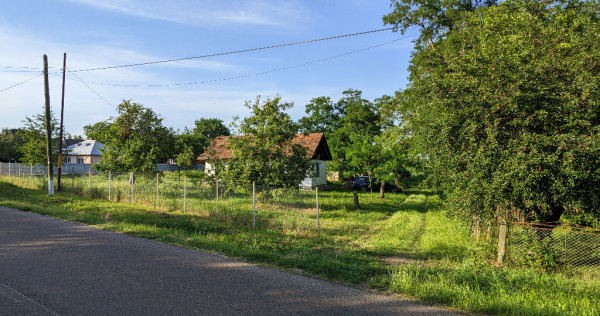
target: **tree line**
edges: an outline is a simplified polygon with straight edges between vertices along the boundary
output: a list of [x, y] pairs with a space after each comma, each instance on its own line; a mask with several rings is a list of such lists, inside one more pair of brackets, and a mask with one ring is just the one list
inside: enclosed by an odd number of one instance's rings
[[[491, 220], [500, 217], [517, 217], [532, 221], [552, 222], [560, 220], [599, 227], [600, 223], [600, 107], [600, 8], [599, 1], [557, 0], [540, 1], [450, 0], [391, 0], [391, 11], [382, 21], [402, 32], [414, 28], [421, 30], [411, 55], [409, 83], [405, 89], [371, 101], [363, 98], [361, 91], [349, 89], [337, 101], [325, 96], [314, 98], [306, 106], [306, 115], [295, 122], [284, 112], [292, 105], [281, 102], [279, 97], [247, 103], [252, 112], [250, 117], [235, 121], [232, 132], [221, 121], [213, 119], [198, 120], [194, 128], [177, 133], [162, 126], [162, 118], [143, 106], [126, 101], [117, 108], [120, 116], [86, 127], [86, 134], [108, 144], [106, 157], [116, 162], [108, 167], [149, 169], [153, 163], [177, 156], [179, 162], [192, 162], [214, 136], [228, 134], [256, 134], [254, 145], [234, 144], [239, 150], [238, 158], [258, 159], [272, 155], [260, 146], [279, 136], [283, 147], [295, 133], [324, 132], [333, 156], [329, 169], [337, 171], [346, 179], [358, 174], [375, 175], [386, 181], [393, 181], [414, 172], [425, 173], [433, 189], [441, 194], [450, 213], [469, 219]], [[248, 178], [266, 179], [263, 168], [277, 165], [263, 159], [239, 169], [229, 168]], [[3, 133], [2, 138], [18, 139], [14, 132]], [[307, 165], [298, 161], [295, 168], [304, 169]], [[11, 148], [1, 145], [2, 155]], [[147, 121], [150, 130], [138, 124]]]

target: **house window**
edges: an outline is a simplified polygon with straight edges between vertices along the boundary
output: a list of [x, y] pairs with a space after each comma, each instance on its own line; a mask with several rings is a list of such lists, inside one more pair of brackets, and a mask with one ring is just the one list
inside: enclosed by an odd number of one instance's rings
[[66, 163], [71, 163], [71, 161], [70, 157], [66, 157], [65, 160]]
[[84, 163], [84, 159], [82, 158], [77, 158], [77, 163]]
[[320, 163], [318, 162], [313, 162], [313, 170], [312, 177], [315, 178], [319, 177], [320, 175]]

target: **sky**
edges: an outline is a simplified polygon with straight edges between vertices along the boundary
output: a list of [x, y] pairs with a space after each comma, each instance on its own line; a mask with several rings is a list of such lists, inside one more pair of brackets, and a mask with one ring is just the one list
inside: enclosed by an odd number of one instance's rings
[[244, 102], [281, 96], [283, 102], [293, 102], [294, 107], [287, 112], [296, 120], [305, 115], [305, 106], [312, 98], [329, 95], [336, 102], [347, 88], [361, 90], [365, 99], [372, 100], [405, 88], [408, 81], [408, 68], [414, 37], [410, 31], [403, 35], [390, 30], [290, 46], [139, 66], [80, 71], [91, 69], [209, 55], [364, 32], [386, 28], [381, 18], [390, 11], [390, 0], [255, 0], [251, 1], [231, 0], [24, 0], [4, 2], [0, 16], [0, 128], [22, 128], [25, 117], [44, 113], [43, 54], [48, 56], [51, 107], [56, 117], [60, 118], [62, 87], [63, 54], [67, 53], [64, 123], [65, 131], [71, 134], [85, 136], [82, 127], [117, 116], [116, 106], [124, 100], [130, 100], [153, 110], [164, 119], [163, 124], [176, 130], [194, 127], [194, 121], [203, 118], [219, 118], [229, 125], [235, 116], [246, 117], [251, 115]]

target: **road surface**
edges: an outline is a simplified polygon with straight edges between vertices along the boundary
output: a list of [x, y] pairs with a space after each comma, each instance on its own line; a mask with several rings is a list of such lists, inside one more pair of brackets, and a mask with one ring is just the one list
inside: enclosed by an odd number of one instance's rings
[[369, 315], [458, 315], [453, 313], [386, 295], [382, 295], [287, 272], [265, 268], [223, 257], [143, 239], [101, 230], [90, 226], [55, 219], [32, 213], [0, 207], [0, 315]]

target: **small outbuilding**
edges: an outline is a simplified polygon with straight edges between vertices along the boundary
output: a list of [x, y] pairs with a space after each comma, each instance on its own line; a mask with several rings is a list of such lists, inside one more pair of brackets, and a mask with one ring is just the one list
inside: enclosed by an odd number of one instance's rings
[[[309, 134], [297, 134], [292, 141], [293, 144], [299, 144], [306, 148], [307, 156], [312, 162], [313, 168], [299, 186], [306, 188], [310, 188], [327, 184], [327, 165], [326, 161], [331, 161], [332, 157], [324, 133], [311, 133]], [[210, 175], [214, 175], [214, 160], [226, 160], [233, 159], [233, 154], [229, 146], [229, 138], [237, 136], [220, 136], [215, 138], [204, 153], [197, 157], [196, 162], [198, 164], [204, 163], [205, 174]]]

